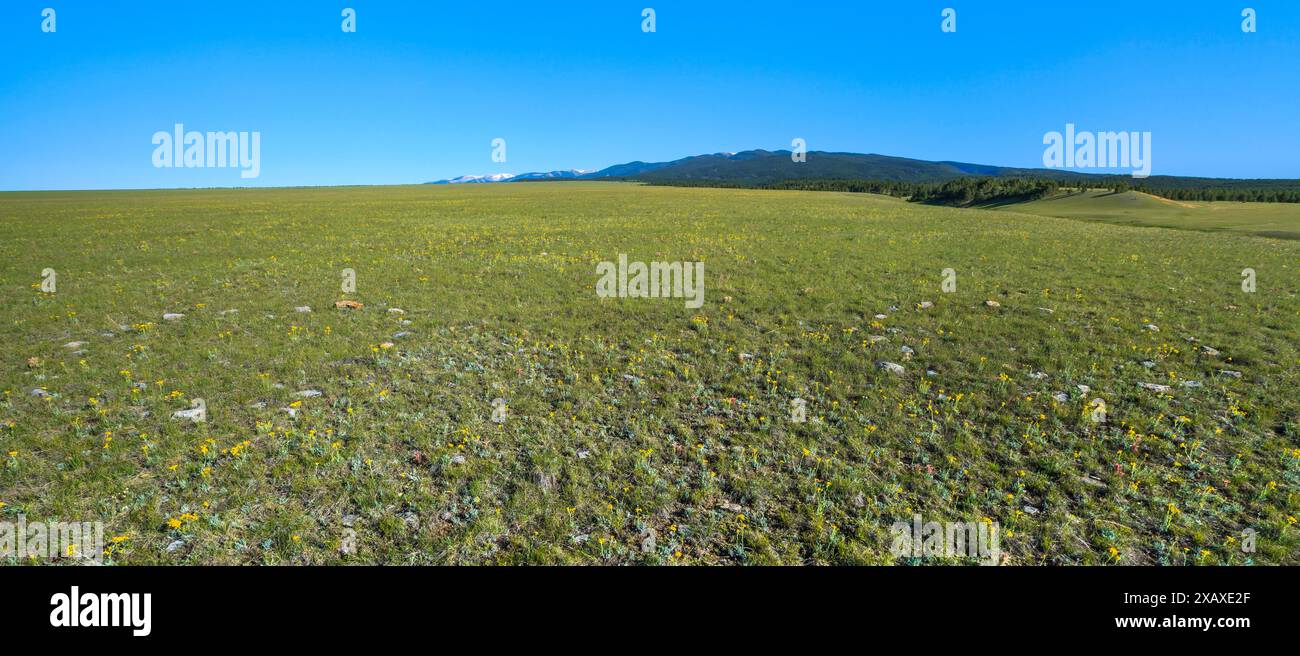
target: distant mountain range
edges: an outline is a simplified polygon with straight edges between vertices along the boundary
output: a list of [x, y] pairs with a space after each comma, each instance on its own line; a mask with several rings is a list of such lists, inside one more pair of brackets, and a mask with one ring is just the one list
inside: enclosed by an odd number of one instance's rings
[[439, 184], [483, 183], [557, 179], [631, 179], [649, 181], [713, 181], [734, 183], [759, 184], [801, 179], [862, 179], [912, 183], [941, 182], [969, 176], [1026, 177], [1071, 180], [1090, 176], [1082, 173], [1051, 169], [1028, 169], [945, 161], [929, 161], [882, 155], [814, 151], [808, 152], [805, 162], [792, 162], [790, 150], [750, 150], [736, 153], [719, 153], [693, 156], [667, 162], [649, 162], [635, 161], [598, 170], [578, 170], [539, 172], [520, 174], [469, 175], [430, 183]]

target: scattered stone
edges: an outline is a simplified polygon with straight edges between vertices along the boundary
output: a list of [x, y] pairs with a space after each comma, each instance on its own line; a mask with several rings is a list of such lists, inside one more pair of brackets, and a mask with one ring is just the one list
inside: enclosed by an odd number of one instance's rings
[[891, 312], [896, 312], [900, 309], [898, 308], [900, 307], [891, 305], [888, 309]]
[[899, 348], [904, 360], [911, 360], [914, 354], [914, 350], [907, 346], [903, 346]]
[[322, 392], [318, 390], [312, 389], [307, 389], [295, 393], [294, 396], [304, 398], [311, 398], [318, 397], [322, 396]]
[[136, 389], [143, 391], [148, 390], [148, 384], [144, 382], [135, 382], [132, 386]]
[[302, 313], [311, 313], [312, 311], [311, 306], [298, 306], [294, 308], [295, 312]]
[[1058, 392], [1053, 395], [1053, 399], [1059, 403], [1067, 403], [1069, 400], [1069, 395], [1064, 392]]
[[450, 460], [452, 464], [463, 464], [466, 462], [466, 458], [462, 455], [458, 454], [454, 454], [456, 455], [451, 456]]
[[341, 523], [345, 527], [354, 527], [357, 517], [355, 514], [347, 514], [342, 517]]
[[1239, 379], [1242, 378], [1242, 372], [1238, 371], [1226, 370], [1220, 370], [1219, 372], [1221, 375]]
[[884, 341], [888, 341], [888, 337], [876, 335], [872, 335], [868, 337], [869, 344], [873, 344]]
[[173, 412], [172, 417], [178, 419], [187, 419], [196, 423], [202, 423], [206, 422], [206, 404], [200, 399], [195, 399], [192, 403], [192, 407], [188, 409], [180, 410]]
[[891, 327], [886, 329], [886, 332], [890, 334], [898, 334], [902, 333], [902, 329], [897, 327]]
[[579, 450], [577, 453], [577, 457], [580, 459], [587, 459], [592, 453], [588, 450]]
[[1160, 331], [1159, 327], [1154, 324], [1148, 324], [1144, 325], [1143, 329], [1153, 332], [1158, 332]]
[[1036, 308], [1041, 311], [1045, 312], [1049, 314], [1054, 314], [1054, 310], [1050, 308], [1042, 307], [1040, 307]]
[[387, 310], [388, 313], [393, 314], [402, 315], [406, 313], [403, 309], [394, 307]]
[[238, 309], [227, 309], [220, 312], [219, 311], [219, 315], [226, 316], [224, 315], [234, 314], [238, 313]]
[[48, 398], [52, 395], [45, 390], [41, 388], [35, 388], [31, 390], [30, 395], [35, 396], [39, 398]]
[[281, 410], [282, 411], [289, 415], [290, 419], [295, 419], [297, 415], [297, 409], [292, 407], [282, 407]]
[[934, 377], [939, 375], [939, 372], [938, 372], [934, 370], [929, 370], [929, 369], [924, 373], [928, 376]]
[[1049, 376], [1044, 372], [1040, 371], [1036, 371], [1029, 374], [1029, 378], [1036, 380], [1042, 380], [1047, 378]]
[[1153, 369], [1157, 364], [1153, 361], [1147, 360], [1143, 360], [1140, 364], [1147, 369]]
[[988, 307], [995, 308], [1002, 306], [1000, 303], [994, 300], [986, 300], [984, 304]]
[[1039, 513], [1039, 511], [1036, 507], [1027, 504], [1022, 507], [1022, 511], [1027, 514], [1031, 515], [1035, 515]]
[[933, 307], [933, 303], [929, 301], [924, 301], [918, 304], [918, 309], [929, 309]]
[[186, 315], [182, 313], [165, 313], [162, 318], [165, 320], [172, 321], [181, 319], [185, 317]]
[[260, 402], [255, 402], [246, 406], [252, 409], [263, 409], [267, 407], [267, 404], [264, 402], [258, 401]]
[[1081, 395], [1086, 395], [1090, 393], [1091, 389], [1088, 385], [1079, 384], [1075, 387], [1080, 391]]
[[399, 325], [406, 326], [411, 326], [413, 322], [409, 320], [404, 319], [399, 322]]
[[896, 375], [901, 375], [905, 373], [904, 367], [895, 363], [884, 361], [877, 362], [878, 367]]
[[741, 360], [748, 360], [753, 358], [754, 356], [752, 354], [743, 352], [739, 354], [740, 361]]
[[874, 318], [878, 320], [882, 320], [888, 318], [887, 315], [883, 314], [877, 314], [873, 316], [875, 317]]
[[88, 343], [84, 341], [74, 341], [65, 344], [63, 347], [73, 349], [79, 349]]
[[739, 505], [733, 502], [727, 501], [720, 502], [720, 506], [723, 510], [734, 513], [739, 513], [743, 512], [743, 508]]
[[1158, 384], [1143, 382], [1139, 382], [1138, 386], [1144, 389], [1160, 393], [1169, 392], [1172, 388], [1167, 385]]
[[400, 339], [409, 336], [411, 333], [407, 331], [399, 331], [393, 335], [393, 339]]
[[1105, 488], [1107, 487], [1105, 482], [1091, 475], [1085, 475], [1080, 477], [1080, 481], [1088, 485], [1099, 488]]
[[1211, 347], [1203, 345], [1201, 351], [1204, 355], [1213, 356], [1219, 356], [1221, 352]]
[[167, 545], [166, 552], [171, 553], [175, 552], [185, 546], [185, 542], [182, 540], [175, 540]]
[[1199, 381], [1190, 380], [1180, 383], [1182, 387], [1189, 388], [1202, 388], [1203, 384]]

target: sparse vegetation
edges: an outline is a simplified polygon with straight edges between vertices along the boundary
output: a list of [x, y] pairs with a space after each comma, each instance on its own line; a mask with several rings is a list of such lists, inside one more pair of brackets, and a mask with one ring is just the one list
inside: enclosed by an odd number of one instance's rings
[[[918, 513], [938, 521], [996, 521], [1009, 564], [1300, 564], [1296, 522], [1300, 476], [1300, 289], [1300, 242], [911, 204], [876, 195], [654, 187], [607, 183], [309, 189], [0, 193], [4, 326], [0, 334], [0, 517], [105, 521], [112, 563], [908, 563], [889, 554], [889, 527]], [[595, 264], [623, 253], [640, 260], [705, 261], [705, 307], [688, 311], [680, 301], [597, 298]], [[206, 400], [206, 424], [171, 417], [198, 398]], [[807, 401], [807, 424], [786, 420], [794, 398]], [[1260, 272], [1256, 294], [1239, 288], [1245, 265]], [[1107, 421], [1094, 424], [1088, 410], [1093, 398], [1105, 399]], [[57, 293], [40, 292], [40, 273], [58, 271]], [[356, 293], [339, 291], [344, 268], [357, 271]], [[1258, 534], [1257, 552], [1244, 553], [1239, 540], [1248, 528]], [[941, 271], [956, 271], [956, 292], [941, 293]], [[505, 423], [490, 420], [497, 397], [509, 403]]]

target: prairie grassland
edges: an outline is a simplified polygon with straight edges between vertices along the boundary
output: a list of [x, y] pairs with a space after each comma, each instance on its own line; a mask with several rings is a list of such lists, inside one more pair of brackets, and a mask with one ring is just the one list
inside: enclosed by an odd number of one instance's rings
[[[890, 525], [900, 520], [997, 522], [1009, 564], [1299, 564], [1300, 310], [1300, 242], [1092, 223], [1012, 213], [927, 207], [861, 194], [645, 187], [609, 182], [366, 188], [0, 193], [0, 303], [0, 519], [104, 521], [112, 563], [679, 563], [886, 564], [918, 562], [890, 554]], [[680, 299], [600, 299], [595, 266], [622, 253], [632, 260], [705, 261], [705, 306], [690, 311]], [[206, 400], [207, 423], [171, 418], [197, 398]], [[807, 400], [808, 422], [789, 421], [794, 398]], [[506, 422], [491, 422], [493, 398], [509, 402]], [[57, 292], [39, 290], [44, 268], [57, 271]], [[1244, 267], [1257, 270], [1258, 292], [1240, 288]], [[356, 270], [356, 293], [339, 291], [344, 268]], [[1091, 421], [1094, 397], [1107, 404], [1104, 423]], [[946, 268], [956, 271], [956, 292], [940, 291]], [[1256, 551], [1240, 549], [1245, 530], [1257, 532]], [[357, 311], [334, 308], [341, 298], [365, 304]], [[903, 365], [901, 376], [879, 368], [882, 360]]]
[[1228, 232], [1300, 240], [1300, 205], [1288, 203], [1182, 201], [1171, 200], [1133, 191], [1117, 193], [1106, 190], [1089, 190], [1081, 193], [1077, 190], [1034, 201], [1005, 206], [1012, 211], [1051, 216], [1092, 220], [1128, 225], [1141, 225], [1216, 232]]

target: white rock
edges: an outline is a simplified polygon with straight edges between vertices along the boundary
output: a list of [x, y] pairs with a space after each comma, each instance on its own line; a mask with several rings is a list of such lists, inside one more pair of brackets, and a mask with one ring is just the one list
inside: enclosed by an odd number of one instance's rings
[[989, 307], [995, 308], [1000, 307], [1000, 303], [994, 300], [986, 300], [984, 304]]
[[1139, 382], [1138, 386], [1144, 389], [1161, 393], [1167, 392], [1171, 391], [1171, 387], [1167, 385], [1158, 384], [1143, 382]]
[[311, 306], [298, 306], [294, 308], [295, 312], [302, 313], [311, 313], [312, 311]]
[[1182, 387], [1189, 388], [1200, 388], [1204, 385], [1199, 381], [1187, 380], [1180, 383]]
[[311, 389], [295, 392], [294, 396], [304, 398], [311, 398], [318, 397], [322, 396], [322, 392], [318, 390]]
[[185, 314], [181, 313], [165, 313], [162, 318], [165, 320], [172, 321], [181, 319], [185, 317]]
[[933, 303], [929, 301], [924, 301], [918, 304], [918, 309], [928, 309], [933, 307]]
[[878, 367], [896, 375], [901, 375], [905, 373], [905, 370], [903, 366], [895, 363], [884, 361], [877, 362]]
[[1067, 403], [1069, 400], [1069, 395], [1063, 392], [1058, 392], [1053, 395], [1053, 399], [1059, 403]]
[[78, 349], [87, 344], [87, 342], [83, 341], [74, 341], [65, 344], [63, 347], [73, 349]]
[[401, 315], [406, 314], [404, 310], [400, 308], [389, 308], [387, 311], [388, 313]]
[[1238, 371], [1226, 370], [1220, 370], [1219, 373], [1224, 376], [1235, 378], [1242, 378], [1242, 372]]
[[1143, 329], [1153, 332], [1158, 332], [1160, 331], [1159, 327], [1154, 324], [1146, 324]]

